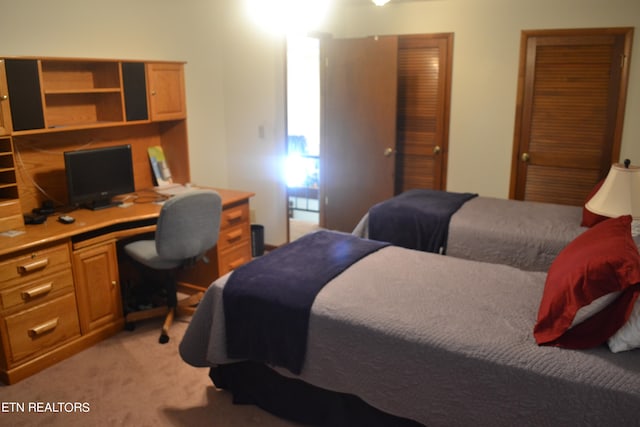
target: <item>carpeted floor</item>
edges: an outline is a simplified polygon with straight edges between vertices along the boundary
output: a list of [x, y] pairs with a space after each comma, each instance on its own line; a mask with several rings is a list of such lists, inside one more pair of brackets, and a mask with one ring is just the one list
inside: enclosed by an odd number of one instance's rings
[[290, 237], [290, 241], [293, 241], [299, 238], [308, 233], [319, 230], [320, 228], [317, 222], [307, 221], [303, 220], [291, 219], [289, 221]]
[[[178, 345], [187, 325], [187, 319], [179, 319], [172, 328], [170, 343], [163, 345], [157, 344], [161, 320], [151, 320], [137, 324], [136, 330], [129, 332], [125, 331], [14, 385], [8, 386], [0, 384], [0, 426], [173, 426], [196, 427], [201, 426], [224, 427], [293, 427], [298, 425], [275, 417], [254, 406], [233, 405], [229, 393], [215, 389], [208, 376], [208, 369], [192, 367], [183, 362], [178, 353]], [[79, 410], [75, 412], [64, 412], [74, 408], [74, 404]]]

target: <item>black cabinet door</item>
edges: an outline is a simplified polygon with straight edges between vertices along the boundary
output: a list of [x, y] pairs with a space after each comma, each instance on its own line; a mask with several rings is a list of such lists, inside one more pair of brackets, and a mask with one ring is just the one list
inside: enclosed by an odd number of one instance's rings
[[13, 59], [5, 59], [5, 66], [13, 128], [16, 131], [44, 128], [44, 119], [39, 76], [37, 60]]

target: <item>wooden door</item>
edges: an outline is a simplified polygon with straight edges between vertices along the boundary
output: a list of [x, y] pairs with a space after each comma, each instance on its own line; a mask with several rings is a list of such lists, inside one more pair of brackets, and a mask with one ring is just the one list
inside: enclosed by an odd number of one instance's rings
[[110, 241], [105, 243], [74, 251], [73, 258], [73, 266], [81, 330], [84, 334], [122, 319], [122, 309], [115, 241]]
[[322, 48], [325, 58], [322, 80], [322, 120], [320, 153], [321, 163], [320, 171], [321, 181], [320, 226], [331, 229], [351, 232], [372, 205], [394, 195], [397, 74], [397, 36], [362, 39], [338, 39], [323, 41]]
[[451, 66], [453, 34], [446, 34], [399, 36], [397, 136], [396, 173], [396, 194], [412, 189], [420, 188], [444, 190], [446, 186], [446, 171], [448, 147], [449, 112], [451, 85]]
[[522, 32], [519, 82], [510, 192], [510, 198], [573, 205], [581, 205], [594, 185], [606, 175], [612, 163], [618, 161], [627, 88], [629, 59], [633, 28], [613, 29], [526, 31]]
[[149, 91], [149, 102], [150, 116], [153, 121], [182, 119], [186, 117], [186, 106], [184, 76], [184, 68], [182, 63], [147, 63], [147, 79]]

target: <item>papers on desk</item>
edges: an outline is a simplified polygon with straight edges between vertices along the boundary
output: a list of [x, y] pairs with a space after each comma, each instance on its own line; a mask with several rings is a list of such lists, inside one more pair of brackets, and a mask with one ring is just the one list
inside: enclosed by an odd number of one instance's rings
[[1, 233], [0, 234], [2, 236], [10, 237], [14, 237], [25, 233], [25, 231], [23, 230], [8, 230]]
[[183, 193], [194, 190], [194, 188], [190, 186], [186, 186], [181, 184], [170, 184], [166, 185], [154, 187], [154, 191], [159, 194], [167, 196], [171, 196]]

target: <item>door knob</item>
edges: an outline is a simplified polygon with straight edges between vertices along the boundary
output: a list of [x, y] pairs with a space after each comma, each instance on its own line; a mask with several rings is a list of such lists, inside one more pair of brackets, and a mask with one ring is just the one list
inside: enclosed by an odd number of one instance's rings
[[441, 152], [441, 147], [439, 145], [435, 145], [433, 149], [433, 153], [437, 155], [438, 154]]
[[389, 147], [385, 149], [383, 154], [384, 154], [385, 157], [387, 157], [391, 156], [394, 152], [395, 151], [391, 148]]
[[526, 152], [522, 154], [521, 159], [524, 162], [529, 162], [530, 158], [530, 155]]

